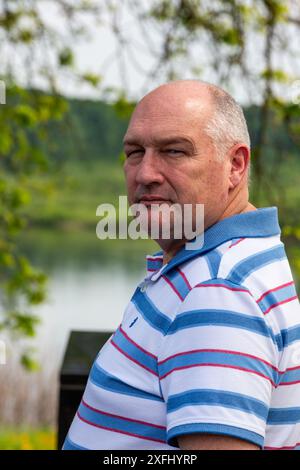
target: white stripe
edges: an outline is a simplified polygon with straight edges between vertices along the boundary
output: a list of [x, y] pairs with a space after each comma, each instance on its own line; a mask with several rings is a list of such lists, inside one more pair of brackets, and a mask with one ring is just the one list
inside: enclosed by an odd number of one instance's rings
[[210, 405], [200, 406], [195, 405], [182, 408], [175, 412], [168, 415], [168, 430], [176, 426], [186, 423], [203, 423], [220, 424], [234, 426], [250, 431], [255, 432], [263, 436], [265, 435], [265, 422], [261, 419], [253, 414], [246, 413], [240, 410], [218, 406], [208, 406]]
[[[90, 382], [89, 382], [84, 393], [83, 397], [86, 403], [95, 408], [109, 413], [136, 419], [161, 426], [166, 426], [166, 406], [164, 402], [152, 401], [139, 397], [127, 395], [121, 395], [117, 393], [102, 389]], [[124, 411], [124, 401], [126, 401], [126, 408]], [[151, 407], [149, 406], [149, 402], [151, 403]], [[123, 414], [125, 410], [126, 415]]]
[[[272, 391], [272, 386], [270, 382], [256, 375], [235, 369], [229, 368], [219, 368], [207, 366], [198, 367], [175, 371], [164, 379], [161, 382], [163, 394], [167, 398], [171, 389], [171, 394], [182, 393], [190, 389], [200, 389], [225, 390], [228, 392], [238, 393], [249, 396], [269, 404]], [[238, 390], [237, 383], [239, 384]]]

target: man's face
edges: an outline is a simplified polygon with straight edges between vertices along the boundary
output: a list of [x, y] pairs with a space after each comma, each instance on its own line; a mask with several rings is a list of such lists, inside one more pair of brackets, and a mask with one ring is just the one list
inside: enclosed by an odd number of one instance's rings
[[216, 222], [225, 209], [228, 198], [228, 191], [230, 166], [227, 160], [220, 161], [216, 156], [214, 148], [210, 139], [203, 130], [207, 118], [210, 112], [210, 104], [207, 98], [200, 99], [196, 97], [186, 98], [178, 96], [172, 96], [172, 92], [161, 91], [148, 95], [137, 107], [133, 115], [124, 139], [124, 149], [126, 156], [124, 167], [128, 194], [129, 204], [141, 203], [150, 208], [151, 204], [164, 203], [172, 204], [177, 203], [181, 205], [199, 203], [204, 204], [205, 228]]

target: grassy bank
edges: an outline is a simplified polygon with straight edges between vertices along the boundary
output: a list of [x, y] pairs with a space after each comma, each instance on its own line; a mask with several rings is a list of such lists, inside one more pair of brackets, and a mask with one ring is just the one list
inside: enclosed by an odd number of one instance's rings
[[56, 447], [56, 435], [54, 429], [34, 429], [28, 428], [0, 427], [0, 450], [54, 450]]
[[117, 206], [119, 195], [125, 195], [126, 191], [123, 174], [122, 166], [119, 162], [109, 163], [100, 161], [98, 162], [78, 162], [66, 163], [61, 170], [51, 179], [47, 177], [34, 179], [31, 185], [34, 189], [32, 200], [25, 210], [25, 214], [29, 216], [32, 225], [40, 227], [49, 228], [71, 229], [81, 227], [95, 227], [99, 219], [96, 215], [96, 209], [100, 203], [110, 203]]
[[[33, 193], [31, 204], [27, 206], [25, 213], [29, 216], [32, 226], [51, 229], [55, 228], [62, 229], [91, 228], [95, 227], [100, 218], [96, 216], [96, 208], [103, 203], [111, 203], [118, 209], [119, 195], [126, 195], [126, 189], [123, 172], [122, 164], [117, 160], [109, 162], [100, 159], [96, 161], [70, 161], [66, 163], [51, 181], [48, 177], [33, 179], [33, 188], [43, 188], [42, 194], [38, 191]], [[300, 228], [299, 210], [300, 200], [300, 162], [293, 161], [291, 165], [287, 163], [280, 168], [280, 185], [275, 182], [269, 181], [269, 188], [264, 187], [264, 191], [260, 191], [259, 201], [257, 201], [258, 194], [255, 187], [254, 180], [250, 187], [250, 200], [259, 207], [274, 205], [279, 207], [280, 218], [281, 224]]]

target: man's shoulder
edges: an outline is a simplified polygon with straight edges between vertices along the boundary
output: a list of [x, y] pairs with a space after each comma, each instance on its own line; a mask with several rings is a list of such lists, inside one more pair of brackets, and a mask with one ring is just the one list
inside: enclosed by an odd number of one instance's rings
[[289, 266], [284, 247], [279, 235], [268, 237], [249, 237], [237, 238], [230, 240], [199, 256], [183, 264], [180, 268], [187, 279], [191, 287], [210, 280], [218, 278], [225, 279], [232, 283], [244, 286], [244, 283], [249, 289], [249, 279], [256, 280], [263, 278], [265, 282], [273, 280], [269, 277], [265, 280], [264, 271], [271, 271], [273, 274], [272, 278], [277, 275], [281, 280], [284, 275], [291, 276]]
[[[228, 309], [232, 310], [236, 307], [241, 307], [240, 300], [248, 299], [257, 308], [250, 310], [256, 315], [277, 325], [278, 332], [281, 328], [288, 328], [299, 324], [299, 304], [291, 270], [284, 246], [279, 236], [235, 239], [218, 246], [210, 252], [203, 255], [186, 264], [182, 269], [191, 286], [190, 294], [185, 300], [184, 309], [200, 302], [206, 305], [223, 305], [222, 302], [228, 303]], [[249, 304], [244, 313], [249, 314]], [[244, 293], [251, 294], [247, 298]]]
[[[221, 253], [221, 257], [217, 277], [224, 278], [231, 282], [250, 288], [252, 285], [251, 280], [257, 282], [272, 283], [276, 277], [281, 278], [285, 275], [282, 270], [284, 266], [289, 267], [284, 245], [279, 235], [268, 237], [247, 237], [234, 240], [224, 249], [222, 246], [216, 249]], [[287, 275], [291, 275], [290, 270], [287, 268]]]

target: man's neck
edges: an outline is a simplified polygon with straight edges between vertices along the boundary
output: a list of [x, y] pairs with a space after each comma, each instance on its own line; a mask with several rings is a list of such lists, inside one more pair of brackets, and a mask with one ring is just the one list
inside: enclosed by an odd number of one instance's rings
[[[240, 214], [258, 209], [248, 201], [243, 204], [238, 204], [236, 200], [233, 199], [229, 205], [226, 208], [222, 215], [214, 223], [204, 228], [206, 230], [212, 225], [213, 225], [219, 221], [237, 214]], [[163, 265], [167, 264], [185, 244], [187, 242], [184, 240], [180, 240], [179, 243], [174, 246], [171, 246], [170, 249], [163, 249]]]

